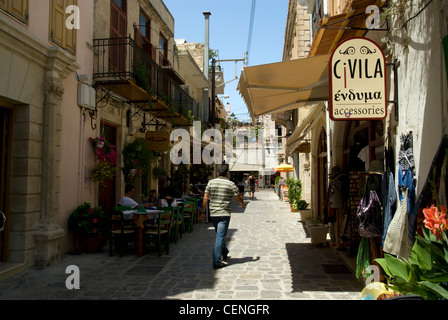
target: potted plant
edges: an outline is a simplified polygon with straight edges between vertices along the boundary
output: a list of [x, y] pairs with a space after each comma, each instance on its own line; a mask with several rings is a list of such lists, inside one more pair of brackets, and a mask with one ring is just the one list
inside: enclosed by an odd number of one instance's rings
[[312, 217], [312, 211], [313, 210], [309, 209], [309, 202], [308, 204], [305, 200], [301, 200], [297, 201], [295, 200], [293, 204], [293, 208], [297, 209], [300, 215], [301, 222], [302, 221], [306, 221], [311, 219]]
[[287, 195], [290, 205], [291, 211], [294, 212], [301, 212], [303, 211], [304, 217], [302, 220], [305, 220], [311, 218], [310, 216], [311, 210], [307, 211], [309, 205], [306, 201], [302, 199], [302, 185], [300, 179], [296, 180], [292, 178], [288, 178], [285, 183], [288, 188], [288, 195]]
[[310, 234], [311, 238], [311, 243], [314, 244], [325, 244], [327, 241], [327, 235], [329, 230], [329, 226], [327, 224], [323, 224], [320, 220], [316, 219], [306, 220], [306, 225]]
[[81, 245], [86, 252], [100, 252], [104, 244], [104, 234], [106, 231], [107, 225], [105, 212], [99, 207], [92, 207], [90, 203], [84, 202], [84, 203], [76, 207], [71, 214], [68, 220], [68, 229], [80, 238]]

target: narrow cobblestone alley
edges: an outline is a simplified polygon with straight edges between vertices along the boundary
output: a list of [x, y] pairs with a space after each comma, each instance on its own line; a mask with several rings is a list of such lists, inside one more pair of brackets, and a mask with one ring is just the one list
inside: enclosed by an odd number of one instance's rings
[[[164, 254], [159, 258], [155, 252], [150, 252], [139, 258], [131, 252], [121, 258], [117, 255], [110, 257], [106, 246], [101, 254], [64, 255], [60, 263], [42, 270], [30, 269], [0, 282], [0, 300], [24, 299], [28, 300], [43, 299], [84, 300], [141, 299], [222, 300], [253, 300], [257, 299], [280, 300], [358, 300], [362, 287], [353, 275], [344, 271], [330, 272], [324, 268], [326, 265], [340, 267], [344, 265], [330, 247], [316, 247], [312, 246], [297, 213], [292, 213], [287, 204], [278, 200], [272, 189], [257, 191], [255, 201], [250, 201], [245, 197], [248, 206], [244, 211], [235, 201], [228, 235], [229, 257], [225, 269], [213, 270], [211, 257], [215, 234], [212, 223], [195, 224], [193, 233], [184, 234], [177, 244], [171, 244], [169, 256]], [[70, 290], [66, 289], [66, 268], [70, 265], [77, 265], [80, 271], [80, 290]]]

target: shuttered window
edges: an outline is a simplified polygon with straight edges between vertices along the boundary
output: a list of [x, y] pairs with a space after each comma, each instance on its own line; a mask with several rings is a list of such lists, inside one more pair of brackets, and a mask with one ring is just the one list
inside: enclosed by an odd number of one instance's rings
[[28, 24], [28, 0], [0, 0], [0, 9], [8, 13], [15, 18], [22, 22], [26, 24]]
[[66, 23], [67, 19], [74, 13], [72, 12], [66, 13], [66, 8], [71, 5], [77, 5], [77, 0], [50, 0], [51, 5], [50, 10], [51, 15], [50, 18], [50, 38], [51, 42], [52, 42], [73, 54], [76, 54], [76, 28], [67, 28]]

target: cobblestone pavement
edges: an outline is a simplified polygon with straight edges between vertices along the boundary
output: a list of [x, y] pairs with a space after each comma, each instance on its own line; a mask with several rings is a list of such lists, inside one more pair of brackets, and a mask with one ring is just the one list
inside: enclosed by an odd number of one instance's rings
[[[0, 281], [0, 300], [35, 299], [43, 300], [52, 299], [66, 300], [163, 299], [198, 300], [256, 300], [260, 299], [275, 300], [358, 300], [362, 287], [353, 275], [345, 272], [341, 261], [330, 247], [315, 247], [311, 244], [297, 213], [290, 212], [289, 205], [279, 200], [271, 189], [257, 191], [255, 200], [250, 202], [246, 195], [247, 208], [243, 210], [235, 201], [228, 236], [228, 246], [230, 250], [227, 267], [215, 271], [212, 267], [212, 252], [215, 236], [215, 232], [211, 223], [195, 224], [193, 232], [184, 234], [177, 244], [171, 244], [169, 255], [163, 254], [160, 258], [154, 250], [139, 258], [131, 252], [120, 258], [117, 254], [110, 258], [107, 245], [99, 254], [64, 255], [60, 263], [42, 270], [29, 269], [10, 278]], [[80, 290], [70, 290], [66, 289], [66, 280], [69, 275], [66, 271], [68, 265], [77, 265], [80, 271]], [[328, 265], [333, 266], [333, 271], [323, 268]]]

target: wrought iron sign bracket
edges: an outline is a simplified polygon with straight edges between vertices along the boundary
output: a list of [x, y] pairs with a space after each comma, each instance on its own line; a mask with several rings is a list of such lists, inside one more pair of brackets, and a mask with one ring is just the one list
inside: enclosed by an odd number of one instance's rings
[[143, 120], [141, 124], [142, 128], [138, 129], [140, 130], [140, 132], [144, 133], [147, 131], [146, 127], [149, 126], [155, 126], [155, 131], [157, 131], [160, 129], [158, 128], [163, 128], [167, 126], [167, 124], [163, 124], [159, 123], [159, 121], [155, 119], [153, 119], [148, 122], [146, 122], [146, 113], [144, 113], [143, 118]]
[[393, 63], [388, 63], [385, 65], [392, 67], [393, 71], [394, 79], [394, 100], [389, 100], [386, 102], [394, 104], [395, 108], [395, 119], [398, 123], [399, 115], [399, 109], [398, 90], [398, 68], [400, 67], [400, 63], [396, 58]]

